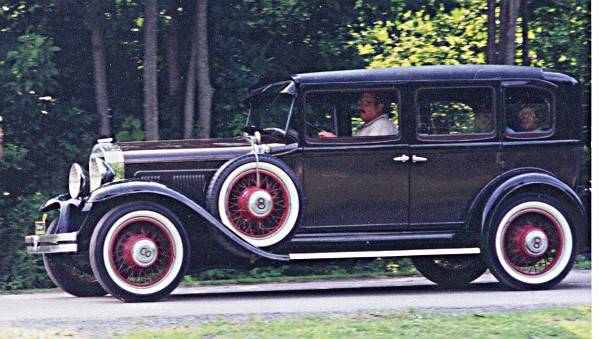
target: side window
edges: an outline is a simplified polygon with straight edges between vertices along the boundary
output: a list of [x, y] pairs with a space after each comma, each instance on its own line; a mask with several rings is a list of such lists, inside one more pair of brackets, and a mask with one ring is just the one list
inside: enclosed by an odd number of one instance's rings
[[418, 136], [422, 139], [442, 139], [453, 140], [479, 138], [486, 138], [494, 134], [495, 127], [494, 90], [489, 87], [465, 87], [463, 88], [424, 88], [417, 91]]
[[550, 92], [539, 88], [531, 87], [508, 87], [505, 92], [506, 133], [509, 136], [519, 138], [534, 138], [548, 135], [552, 132], [553, 122], [553, 98]]
[[356, 90], [346, 91], [316, 91], [307, 93], [305, 97], [306, 121], [306, 136], [310, 139], [321, 141], [332, 141], [344, 139], [357, 141], [364, 137], [396, 138], [398, 134], [399, 115], [398, 94], [396, 90], [386, 89], [360, 91]]

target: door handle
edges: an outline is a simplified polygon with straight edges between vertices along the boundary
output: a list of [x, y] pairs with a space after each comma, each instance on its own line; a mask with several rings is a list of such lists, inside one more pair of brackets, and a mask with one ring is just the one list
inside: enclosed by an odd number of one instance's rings
[[413, 163], [422, 162], [426, 162], [428, 159], [424, 157], [420, 157], [415, 155], [412, 156], [412, 161]]
[[396, 157], [393, 158], [394, 161], [402, 162], [403, 163], [407, 162], [410, 158], [410, 157], [404, 154], [403, 155]]

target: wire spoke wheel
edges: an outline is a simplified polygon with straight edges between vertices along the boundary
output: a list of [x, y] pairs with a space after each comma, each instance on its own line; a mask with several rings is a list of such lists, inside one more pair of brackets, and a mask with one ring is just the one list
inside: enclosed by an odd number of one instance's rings
[[280, 180], [269, 172], [262, 170], [252, 171], [250, 170], [240, 175], [228, 189], [226, 200], [226, 207], [227, 215], [236, 229], [243, 234], [250, 237], [259, 238], [267, 237], [277, 232], [285, 222], [289, 212], [288, 193], [283, 184]]
[[540, 195], [518, 195], [502, 203], [494, 220], [494, 226], [486, 236], [487, 252], [487, 261], [492, 272], [499, 281], [513, 288], [520, 289], [534, 289], [549, 288], [560, 282], [570, 270], [574, 261], [576, 249], [576, 239], [575, 230], [569, 221], [568, 210], [562, 208], [559, 201], [551, 197]]
[[174, 241], [172, 237], [162, 224], [153, 219], [145, 217], [138, 217], [130, 220], [120, 226], [112, 240], [111, 247], [111, 259], [110, 264], [112, 268], [122, 281], [135, 286], [142, 287], [152, 286], [161, 280], [171, 269], [174, 261]]
[[95, 228], [90, 241], [90, 259], [94, 274], [104, 288], [115, 297], [128, 302], [155, 301], [169, 294], [182, 279], [189, 260], [189, 242], [185, 231], [177, 216], [168, 209], [153, 202], [135, 201], [116, 206], [106, 213]]
[[551, 270], [555, 265], [560, 257], [563, 250], [563, 232], [557, 220], [543, 210], [537, 209], [527, 209], [518, 213], [510, 224], [506, 228], [503, 242], [505, 258], [512, 267], [519, 272], [526, 275], [533, 276], [541, 275]]
[[257, 247], [268, 247], [279, 243], [286, 239], [292, 234], [303, 207], [303, 193], [298, 180], [289, 166], [280, 159], [266, 155], [259, 155], [257, 160], [256, 155], [250, 154], [232, 160], [222, 165], [212, 178], [207, 193], [207, 204], [209, 209], [214, 215], [219, 217], [223, 224], [238, 236], [250, 244]]

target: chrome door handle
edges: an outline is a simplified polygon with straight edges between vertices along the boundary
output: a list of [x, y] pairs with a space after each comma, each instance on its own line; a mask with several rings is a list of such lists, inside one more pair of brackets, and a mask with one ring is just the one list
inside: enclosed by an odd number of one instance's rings
[[420, 157], [415, 155], [412, 156], [412, 161], [413, 163], [422, 162], [426, 162], [428, 159], [424, 157]]
[[407, 162], [410, 158], [410, 157], [404, 154], [403, 155], [393, 158], [394, 161], [398, 161], [403, 163]]

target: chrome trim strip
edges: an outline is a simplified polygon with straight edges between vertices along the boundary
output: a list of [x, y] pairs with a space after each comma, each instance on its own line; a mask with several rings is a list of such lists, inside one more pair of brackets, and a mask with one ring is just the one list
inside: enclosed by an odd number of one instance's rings
[[62, 244], [58, 245], [53, 245], [31, 246], [27, 247], [27, 253], [32, 254], [38, 254], [61, 253], [68, 253], [77, 252], [78, 248], [77, 244]]
[[408, 250], [369, 251], [341, 252], [302, 253], [292, 253], [288, 255], [291, 260], [318, 259], [328, 259], [351, 258], [387, 257], [396, 257], [419, 256], [442, 255], [476, 254], [481, 253], [480, 248], [450, 248], [446, 249], [430, 249]]
[[51, 243], [56, 244], [60, 242], [75, 242], [77, 239], [77, 232], [72, 232], [68, 233], [49, 234], [39, 235], [30, 235], [25, 237], [26, 243]]

